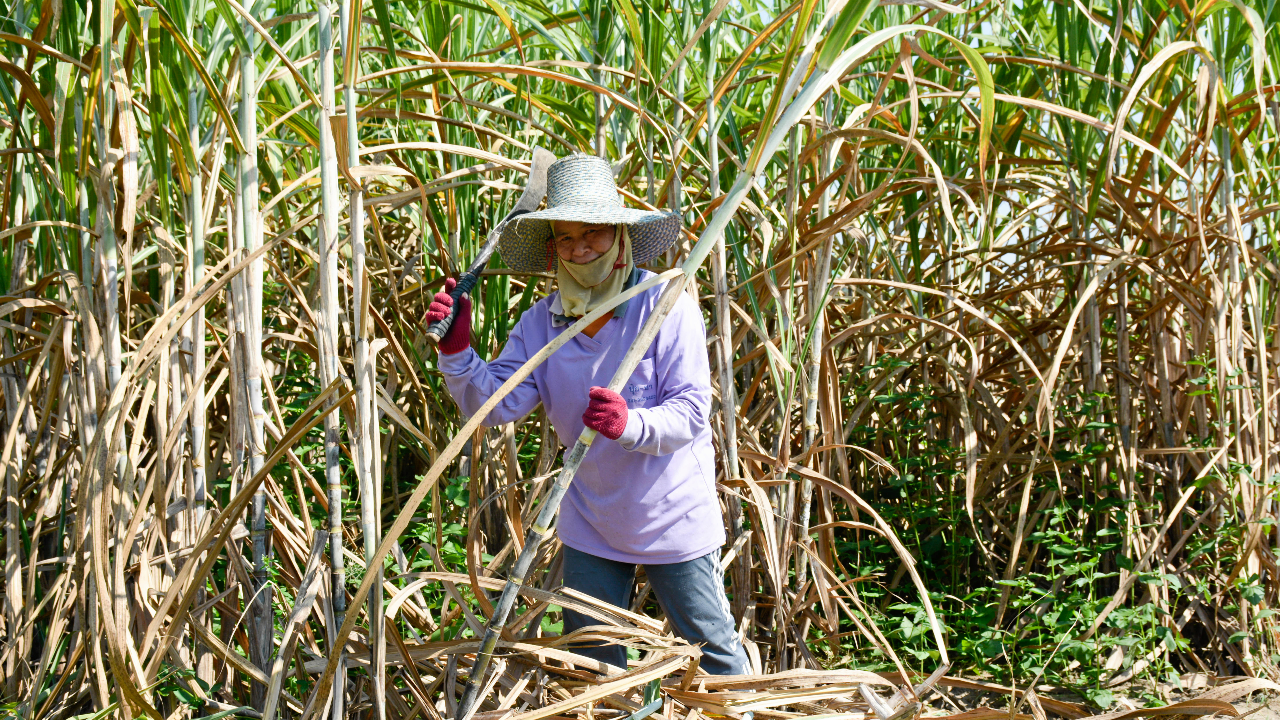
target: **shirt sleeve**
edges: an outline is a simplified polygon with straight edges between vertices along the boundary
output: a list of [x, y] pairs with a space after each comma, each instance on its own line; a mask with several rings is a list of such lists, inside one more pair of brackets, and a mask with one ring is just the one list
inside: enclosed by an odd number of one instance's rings
[[627, 425], [618, 442], [624, 449], [654, 455], [668, 455], [689, 444], [707, 428], [712, 395], [705, 326], [696, 302], [687, 294], [683, 294], [657, 334], [654, 358], [659, 402], [655, 407], [630, 409]]
[[[469, 416], [474, 415], [531, 356], [523, 334], [527, 326], [523, 316], [513, 329], [502, 351], [496, 360], [486, 364], [471, 347], [452, 355], [439, 354], [438, 367], [444, 375], [449, 392], [462, 411]], [[540, 401], [540, 394], [531, 374], [499, 401], [482, 422], [485, 426], [492, 427], [518, 420], [534, 410]]]

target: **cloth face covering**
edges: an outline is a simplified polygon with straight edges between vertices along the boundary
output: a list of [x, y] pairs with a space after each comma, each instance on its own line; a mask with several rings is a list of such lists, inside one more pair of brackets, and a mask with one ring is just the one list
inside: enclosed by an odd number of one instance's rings
[[632, 252], [625, 225], [616, 225], [614, 245], [597, 259], [584, 264], [571, 263], [561, 259], [557, 263], [557, 282], [564, 315], [571, 317], [581, 317], [621, 292], [634, 267]]

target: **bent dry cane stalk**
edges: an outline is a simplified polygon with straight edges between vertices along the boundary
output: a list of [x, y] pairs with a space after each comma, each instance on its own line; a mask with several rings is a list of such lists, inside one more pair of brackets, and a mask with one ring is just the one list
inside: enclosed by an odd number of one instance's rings
[[[486, 629], [456, 716], [457, 720], [469, 720], [481, 698], [477, 697], [499, 636], [515, 603], [516, 597], [541, 543], [549, 533], [560, 503], [597, 434], [587, 427], [564, 458], [563, 469], [552, 492], [541, 509], [537, 520], [527, 535], [524, 548], [510, 573], [502, 594]], [[624, 357], [609, 385], [610, 390], [619, 391], [639, 363], [679, 296], [723, 234], [737, 208], [746, 197], [756, 178], [756, 173], [743, 170], [724, 202], [708, 224], [699, 240], [680, 269], [677, 278], [668, 284], [650, 316]]]
[[[536, 520], [527, 533], [523, 549], [509, 575], [498, 603], [486, 627], [476, 660], [459, 706], [457, 718], [463, 720], [470, 718], [478, 704], [478, 692], [481, 687], [502, 629], [505, 625], [529, 570], [539, 553], [542, 544], [550, 533], [560, 504], [588, 450], [598, 434], [595, 430], [585, 428], [575, 444], [565, 457], [562, 470], [551, 492], [542, 507]], [[668, 283], [650, 317], [622, 360], [609, 385], [609, 389], [618, 392], [630, 377], [690, 279], [691, 274], [683, 274]]]

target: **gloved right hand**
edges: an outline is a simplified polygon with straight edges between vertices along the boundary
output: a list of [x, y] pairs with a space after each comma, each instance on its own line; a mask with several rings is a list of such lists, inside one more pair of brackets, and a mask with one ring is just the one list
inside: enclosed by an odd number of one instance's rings
[[[450, 355], [462, 352], [470, 346], [471, 315], [471, 302], [468, 296], [464, 295], [459, 300], [457, 312], [449, 329], [439, 342], [438, 347], [441, 354]], [[424, 321], [429, 325], [445, 318], [453, 304], [453, 298], [448, 294], [458, 285], [455, 278], [446, 279], [444, 290], [436, 294], [428, 308]]]
[[613, 440], [618, 440], [626, 429], [628, 418], [628, 407], [624, 398], [619, 393], [604, 387], [594, 386], [589, 389], [589, 405], [582, 417], [584, 425]]

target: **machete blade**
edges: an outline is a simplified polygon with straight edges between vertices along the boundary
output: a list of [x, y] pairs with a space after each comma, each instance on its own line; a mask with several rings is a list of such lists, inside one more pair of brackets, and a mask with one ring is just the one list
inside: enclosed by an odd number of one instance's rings
[[459, 279], [458, 283], [450, 293], [454, 303], [447, 316], [431, 324], [424, 335], [431, 344], [437, 344], [451, 326], [456, 314], [457, 300], [463, 295], [471, 292], [495, 250], [506, 223], [519, 216], [536, 210], [546, 195], [548, 167], [557, 159], [554, 154], [542, 147], [535, 147], [530, 164], [528, 181], [520, 197], [507, 215], [491, 231], [484, 245], [468, 269]]

